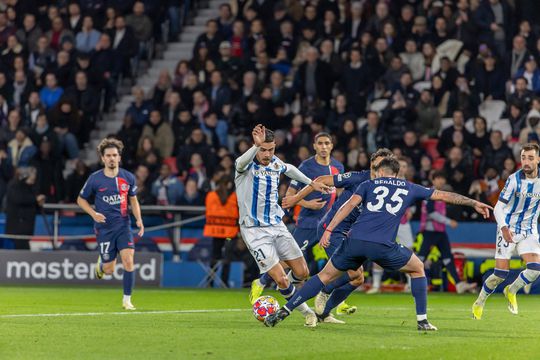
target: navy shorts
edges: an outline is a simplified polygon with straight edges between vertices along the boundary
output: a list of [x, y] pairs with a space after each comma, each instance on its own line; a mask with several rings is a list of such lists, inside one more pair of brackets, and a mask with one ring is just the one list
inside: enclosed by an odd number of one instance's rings
[[296, 242], [300, 248], [304, 253], [309, 249], [310, 249], [321, 239], [317, 237], [317, 228], [296, 228], [293, 232], [293, 236]]
[[341, 271], [354, 270], [358, 269], [368, 259], [376, 263], [385, 269], [390, 270], [399, 270], [407, 264], [413, 253], [411, 250], [397, 243], [390, 245], [372, 242], [357, 240], [352, 240], [348, 237], [338, 248], [331, 259], [333, 266]]
[[118, 252], [124, 249], [133, 249], [135, 248], [132, 234], [130, 228], [123, 228], [111, 231], [96, 231], [96, 240], [98, 245], [98, 249], [102, 262], [105, 263], [113, 261], [116, 259]]

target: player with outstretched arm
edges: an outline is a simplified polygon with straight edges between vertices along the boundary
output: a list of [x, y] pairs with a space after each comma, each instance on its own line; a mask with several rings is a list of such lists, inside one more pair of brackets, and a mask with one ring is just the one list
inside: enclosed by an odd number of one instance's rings
[[[131, 295], [135, 280], [134, 267], [134, 242], [131, 231], [131, 225], [128, 208], [128, 199], [139, 230], [138, 236], [143, 236], [144, 230], [140, 207], [136, 195], [137, 190], [135, 176], [131, 173], [119, 167], [123, 145], [121, 141], [109, 137], [100, 142], [97, 149], [105, 168], [91, 174], [80, 193], [76, 203], [94, 220], [94, 227], [99, 253], [95, 271], [96, 278], [101, 279], [105, 274], [109, 275], [114, 272], [117, 257], [119, 253], [124, 268], [123, 279], [123, 308], [127, 310], [136, 310], [131, 301]], [[95, 211], [89, 202], [93, 196], [94, 200]]]
[[323, 247], [327, 247], [332, 229], [339, 224], [358, 206], [362, 204], [364, 208], [351, 229], [347, 238], [341, 244], [323, 270], [306, 282], [303, 288], [289, 300], [287, 304], [275, 314], [268, 316], [265, 320], [265, 325], [274, 326], [285, 319], [298, 305], [316, 296], [323, 287], [338, 278], [347, 270], [356, 269], [368, 259], [376, 262], [384, 268], [390, 270], [399, 270], [411, 275], [412, 294], [415, 300], [417, 319], [417, 329], [423, 331], [438, 330], [427, 320], [427, 285], [423, 263], [415, 256], [411, 250], [397, 244], [395, 240], [399, 224], [405, 210], [418, 200], [428, 199], [439, 200], [459, 205], [471, 206], [485, 217], [489, 217], [490, 206], [454, 193], [430, 189], [397, 178], [400, 166], [399, 162], [394, 158], [383, 158], [375, 168], [376, 178], [362, 183], [351, 198], [340, 208], [328, 226], [320, 242]]
[[[298, 245], [282, 221], [283, 211], [278, 202], [278, 191], [280, 176], [284, 174], [292, 179], [308, 184], [317, 191], [326, 192], [330, 191], [329, 187], [323, 184], [313, 182], [303, 174], [294, 166], [283, 162], [274, 155], [275, 150], [274, 133], [261, 125], [257, 125], [252, 132], [254, 145], [235, 161], [235, 182], [240, 216], [239, 223], [242, 237], [247, 247], [256, 261], [261, 273], [267, 273], [276, 283], [281, 294], [287, 299], [295, 294], [295, 286], [290, 282], [280, 261], [284, 262], [292, 271], [297, 279], [305, 280], [309, 274], [307, 264]], [[314, 312], [305, 304], [298, 304], [300, 310], [306, 319], [305, 326], [315, 327], [318, 322]]]

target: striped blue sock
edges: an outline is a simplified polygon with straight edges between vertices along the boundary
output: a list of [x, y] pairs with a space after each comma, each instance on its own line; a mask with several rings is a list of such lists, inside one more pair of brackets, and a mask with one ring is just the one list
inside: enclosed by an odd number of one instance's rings
[[284, 289], [279, 289], [279, 291], [285, 299], [289, 299], [294, 293], [295, 292], [295, 288], [293, 284], [289, 284], [288, 288]]
[[347, 283], [334, 290], [331, 295], [327, 302], [323, 313], [321, 316], [324, 318], [329, 315], [329, 313], [350, 295], [357, 287], [349, 283]]
[[308, 280], [304, 285], [301, 290], [295, 292], [295, 293], [289, 300], [285, 306], [287, 310], [292, 311], [297, 307], [308, 300], [316, 296], [320, 292], [324, 285], [317, 274]]
[[259, 279], [259, 281], [265, 288], [272, 280], [272, 279], [268, 273], [263, 273]]

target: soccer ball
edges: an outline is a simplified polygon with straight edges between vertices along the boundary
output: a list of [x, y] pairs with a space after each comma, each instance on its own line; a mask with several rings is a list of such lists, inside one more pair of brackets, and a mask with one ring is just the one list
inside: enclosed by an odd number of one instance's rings
[[257, 299], [253, 305], [253, 314], [258, 321], [263, 322], [267, 316], [276, 313], [279, 309], [279, 303], [274, 297], [270, 296], [262, 296]]

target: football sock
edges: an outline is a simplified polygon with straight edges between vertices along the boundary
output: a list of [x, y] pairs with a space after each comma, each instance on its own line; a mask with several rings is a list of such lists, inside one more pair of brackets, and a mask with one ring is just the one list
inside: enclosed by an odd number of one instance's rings
[[258, 280], [259, 284], [265, 287], [272, 281], [272, 279], [268, 273], [263, 273], [259, 279]]
[[509, 292], [514, 294], [518, 292], [522, 288], [526, 285], [532, 283], [537, 279], [540, 274], [540, 263], [528, 263], [526, 269], [522, 271], [514, 282], [510, 285]]
[[102, 272], [104, 272], [103, 267], [104, 264], [101, 262], [99, 264], [99, 270]]
[[381, 286], [381, 282], [384, 271], [383, 269], [375, 268], [373, 268], [372, 271], [372, 278], [373, 276], [372, 283], [372, 287], [375, 288], [379, 289]]
[[407, 281], [407, 286], [410, 290], [411, 286], [411, 276], [409, 274], [405, 274]]
[[131, 300], [131, 295], [123, 295], [123, 302], [130, 302]]
[[128, 271], [124, 270], [123, 279], [123, 285], [124, 295], [130, 295], [132, 294], [132, 290], [134, 286], [135, 279], [134, 275], [134, 271]]
[[417, 318], [418, 321], [425, 320], [427, 317], [427, 281], [425, 275], [424, 277], [412, 278], [411, 281], [411, 291], [415, 301]]
[[347, 271], [343, 275], [333, 282], [323, 287], [322, 292], [328, 294], [332, 293], [335, 289], [339, 288], [344, 285], [350, 283], [351, 279]]
[[503, 270], [495, 268], [493, 273], [485, 280], [477, 300], [475, 301], [479, 305], [484, 305], [488, 297], [493, 293], [497, 286], [505, 280], [509, 273], [509, 270]]
[[292, 284], [298, 284], [303, 282], [305, 280], [296, 277], [292, 270], [289, 270], [287, 274], [287, 276], [289, 280]]
[[301, 290], [297, 291], [289, 300], [285, 306], [288, 311], [290, 312], [318, 294], [324, 286], [324, 285], [317, 274], [308, 280], [304, 285]]
[[454, 262], [452, 258], [445, 258], [447, 259], [443, 259], [443, 263], [447, 271], [454, 280], [454, 284], [456, 284], [460, 282], [461, 280], [457, 273], [457, 271]]
[[349, 283], [347, 283], [334, 290], [331, 295], [326, 304], [324, 311], [321, 315], [324, 318], [336, 307], [350, 295], [357, 287]]
[[[295, 294], [296, 290], [297, 290], [293, 284], [290, 284], [288, 288], [284, 289], [279, 289], [279, 292], [283, 295], [285, 299], [289, 300]], [[297, 307], [298, 311], [303, 315], [305, 316], [310, 313], [312, 313], [312, 311], [307, 304], [303, 303]], [[293, 310], [291, 309], [287, 309], [290, 310], [289, 312]]]

